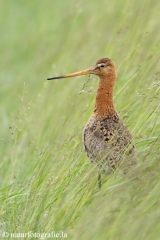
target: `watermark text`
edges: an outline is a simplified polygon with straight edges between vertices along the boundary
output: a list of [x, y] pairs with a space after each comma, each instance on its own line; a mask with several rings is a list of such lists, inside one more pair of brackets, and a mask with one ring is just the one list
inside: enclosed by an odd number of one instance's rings
[[64, 231], [58, 232], [53, 231], [48, 233], [35, 232], [29, 231], [31, 232], [22, 233], [24, 232], [16, 232], [12, 233], [6, 232], [2, 232], [1, 234], [3, 238], [9, 238], [7, 237], [14, 238], [21, 238], [19, 239], [26, 238], [37, 238], [41, 240], [48, 238], [67, 238], [67, 233], [63, 232]]

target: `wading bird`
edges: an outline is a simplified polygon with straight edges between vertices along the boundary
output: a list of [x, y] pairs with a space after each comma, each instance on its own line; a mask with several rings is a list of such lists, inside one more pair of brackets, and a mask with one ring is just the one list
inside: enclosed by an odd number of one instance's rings
[[113, 96], [114, 88], [116, 81], [116, 75], [114, 62], [107, 58], [103, 58], [98, 61], [91, 67], [85, 70], [65, 75], [49, 78], [47, 80], [66, 78], [89, 74], [93, 74], [98, 75], [100, 79], [96, 97], [96, 102], [95, 106], [94, 111], [84, 128], [83, 135], [83, 140], [85, 148], [87, 155], [92, 163], [96, 165], [98, 170], [98, 181], [99, 189], [101, 186], [101, 173], [110, 173], [115, 171], [118, 169], [122, 169], [122, 173], [125, 174], [129, 170], [131, 166], [136, 164], [136, 153], [135, 148], [133, 144], [131, 134], [127, 128], [121, 121], [116, 111], [113, 100]]

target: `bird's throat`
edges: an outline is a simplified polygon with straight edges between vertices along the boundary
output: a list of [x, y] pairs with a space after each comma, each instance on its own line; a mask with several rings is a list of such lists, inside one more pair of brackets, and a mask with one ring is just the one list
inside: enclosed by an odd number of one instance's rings
[[96, 98], [96, 102], [94, 111], [94, 115], [95, 113], [97, 117], [106, 117], [115, 113], [116, 111], [114, 106], [113, 97], [114, 87], [115, 81], [110, 81], [110, 79], [108, 78], [100, 78], [99, 86], [97, 92]]

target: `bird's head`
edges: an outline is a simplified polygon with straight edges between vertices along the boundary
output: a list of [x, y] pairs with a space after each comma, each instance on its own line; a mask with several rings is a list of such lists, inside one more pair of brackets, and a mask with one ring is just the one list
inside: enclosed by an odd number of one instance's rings
[[106, 76], [110, 74], [110, 73], [114, 71], [115, 73], [115, 68], [114, 64], [110, 59], [106, 58], [101, 58], [103, 59], [98, 60], [91, 68], [93, 72], [93, 74], [98, 75], [100, 77]]
[[110, 74], [116, 73], [115, 72], [115, 68], [114, 64], [110, 59], [106, 58], [101, 58], [103, 59], [98, 60], [93, 66], [85, 70], [79, 71], [80, 72], [76, 72], [69, 74], [63, 75], [55, 77], [49, 78], [46, 80], [51, 80], [65, 78], [73, 77], [78, 76], [90, 74], [94, 74], [99, 76], [101, 79], [101, 77], [105, 77], [106, 75], [106, 77]]

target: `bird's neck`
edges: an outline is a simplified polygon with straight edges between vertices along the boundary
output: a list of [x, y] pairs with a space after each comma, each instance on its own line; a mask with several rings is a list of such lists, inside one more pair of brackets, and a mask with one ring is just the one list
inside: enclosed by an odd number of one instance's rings
[[98, 117], [107, 117], [111, 115], [116, 113], [116, 111], [114, 105], [113, 98], [114, 86], [116, 81], [116, 77], [115, 73], [113, 73], [107, 76], [102, 76], [100, 79], [99, 86], [97, 91], [95, 108], [94, 111], [94, 115], [96, 115]]

